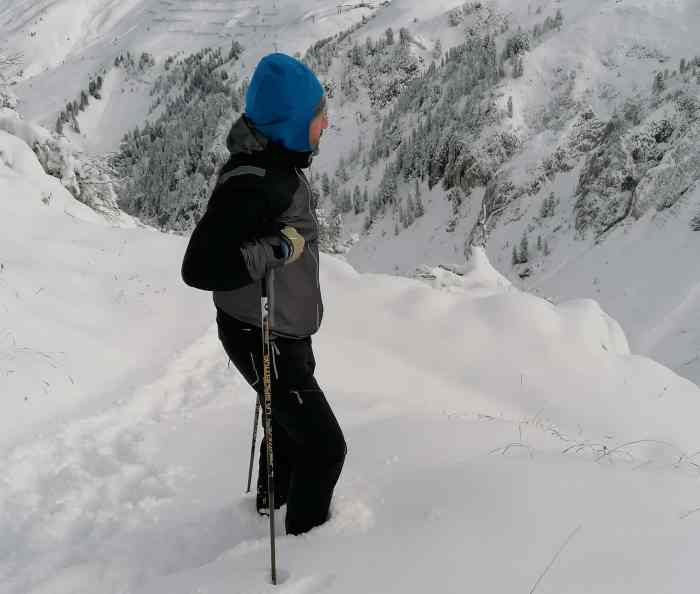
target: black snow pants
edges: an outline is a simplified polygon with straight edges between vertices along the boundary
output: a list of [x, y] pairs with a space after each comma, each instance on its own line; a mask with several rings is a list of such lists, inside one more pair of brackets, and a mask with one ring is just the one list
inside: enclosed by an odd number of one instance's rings
[[[273, 336], [272, 349], [272, 429], [276, 500], [288, 502], [285, 526], [287, 534], [300, 534], [326, 522], [333, 491], [341, 472], [347, 450], [343, 433], [323, 393], [314, 377], [315, 363], [310, 337], [298, 340]], [[241, 322], [217, 308], [218, 335], [229, 358], [263, 402], [262, 353], [262, 334], [260, 328]], [[266, 446], [263, 440], [259, 462], [259, 479], [266, 481]]]

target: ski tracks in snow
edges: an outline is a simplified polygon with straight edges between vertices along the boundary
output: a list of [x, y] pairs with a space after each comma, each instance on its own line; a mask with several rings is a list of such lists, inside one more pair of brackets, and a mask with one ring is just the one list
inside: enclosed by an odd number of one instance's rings
[[646, 332], [639, 341], [639, 351], [642, 353], [648, 353], [652, 352], [656, 345], [673, 332], [677, 332], [682, 325], [684, 320], [688, 319], [689, 313], [693, 310], [700, 308], [700, 283], [697, 283], [688, 290], [677, 305], [673, 306], [663, 317], [661, 321]]
[[[198, 408], [220, 406], [223, 392], [220, 383], [225, 383], [229, 401], [236, 378], [228, 370], [211, 331], [178, 356], [159, 380], [138, 390], [127, 399], [116, 402], [107, 410], [98, 415], [68, 423], [55, 434], [37, 436], [33, 441], [3, 453], [0, 458], [3, 470], [0, 480], [0, 581], [6, 594], [37, 592], [72, 592], [75, 583], [98, 582], [103, 594], [115, 591], [151, 571], [166, 570], [173, 561], [166, 552], [159, 552], [158, 566], [146, 568], [137, 558], [145, 553], [138, 542], [158, 534], [167, 542], [159, 526], [159, 514], [176, 495], [179, 483], [185, 478], [180, 467], [154, 463], [154, 456], [159, 449], [158, 428], [166, 424], [176, 425], [190, 418]], [[124, 561], [124, 572], [115, 569], [114, 559]], [[146, 557], [151, 564], [155, 554], [151, 551]], [[181, 545], [177, 562], [183, 562]], [[211, 523], [221, 525], [221, 517]]]

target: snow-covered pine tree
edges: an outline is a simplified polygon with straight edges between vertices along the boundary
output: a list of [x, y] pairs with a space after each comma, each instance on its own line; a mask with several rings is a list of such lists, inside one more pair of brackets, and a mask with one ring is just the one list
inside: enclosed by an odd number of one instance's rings
[[326, 197], [330, 194], [330, 180], [328, 175], [325, 171], [322, 176], [321, 185], [323, 196]]
[[360, 193], [359, 185], [355, 185], [353, 192], [352, 200], [355, 214], [360, 214], [364, 209], [361, 192]]
[[334, 254], [337, 250], [337, 245], [342, 235], [343, 226], [342, 221], [342, 217], [338, 214], [329, 215], [324, 209], [317, 209], [316, 216], [319, 227], [319, 246], [322, 251]]
[[557, 30], [561, 30], [561, 28], [563, 25], [564, 21], [564, 17], [561, 8], [558, 8], [554, 19], [554, 26]]
[[666, 83], [664, 77], [664, 73], [660, 71], [655, 76], [653, 86], [653, 93], [659, 94], [663, 92], [666, 88]]
[[527, 234], [524, 234], [521, 240], [520, 244], [519, 263], [527, 263], [529, 260], [529, 244]]
[[365, 51], [363, 47], [359, 45], [356, 41], [351, 51], [351, 60], [353, 65], [360, 67], [365, 67]]
[[415, 206], [416, 204], [415, 213], [416, 218], [420, 218], [420, 217], [424, 216], [425, 212], [424, 203], [423, 205], [422, 199], [419, 193], [416, 193], [415, 200]]
[[407, 225], [409, 226], [415, 221], [416, 215], [416, 208], [414, 200], [410, 193], [409, 193], [407, 197], [406, 210], [406, 215]]
[[394, 41], [394, 33], [391, 27], [388, 27], [385, 32], [386, 40], [386, 44], [389, 45], [393, 45]]
[[346, 166], [345, 158], [341, 155], [335, 174], [339, 179], [342, 184], [348, 181], [349, 177]]
[[352, 195], [349, 189], [344, 189], [342, 194], [342, 198], [341, 207], [342, 213], [347, 214], [354, 210]]
[[513, 77], [518, 78], [522, 77], [524, 73], [524, 62], [522, 56], [517, 56], [512, 60], [514, 60], [513, 71]]
[[540, 212], [540, 218], [546, 218], [554, 216], [556, 208], [556, 198], [554, 192], [551, 192], [544, 200], [541, 207]]
[[394, 167], [391, 163], [386, 166], [383, 177], [377, 189], [377, 194], [376, 194], [380, 210], [383, 210], [387, 205], [394, 204], [396, 200], [397, 187], [396, 172]]
[[694, 231], [700, 231], [700, 213], [698, 213], [691, 221], [691, 229]]
[[531, 49], [531, 41], [528, 33], [524, 31], [519, 27], [517, 32], [507, 39], [505, 47], [503, 51], [505, 59], [509, 59], [523, 54]]
[[243, 48], [239, 42], [234, 40], [229, 51], [228, 56], [228, 61], [234, 60], [238, 60], [243, 50]]

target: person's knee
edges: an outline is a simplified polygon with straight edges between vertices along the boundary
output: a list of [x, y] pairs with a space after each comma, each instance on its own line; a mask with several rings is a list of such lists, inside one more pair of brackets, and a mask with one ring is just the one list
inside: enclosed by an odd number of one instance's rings
[[306, 458], [309, 460], [314, 460], [314, 465], [328, 469], [338, 467], [342, 467], [347, 455], [347, 444], [342, 433], [339, 430], [336, 434], [327, 432], [324, 436], [307, 443], [305, 448], [306, 452]]
[[326, 452], [329, 465], [339, 465], [341, 468], [347, 455], [347, 443], [340, 429], [338, 429], [338, 434], [333, 439], [329, 441], [327, 450]]

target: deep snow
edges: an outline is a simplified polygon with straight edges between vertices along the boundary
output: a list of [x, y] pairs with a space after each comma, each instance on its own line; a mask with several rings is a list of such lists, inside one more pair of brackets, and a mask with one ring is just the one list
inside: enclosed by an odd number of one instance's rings
[[[48, 205], [41, 194], [54, 185], [37, 167], [33, 154], [21, 140], [1, 134], [0, 206], [3, 210], [1, 319], [6, 338], [2, 345], [5, 438], [0, 457], [0, 583], [7, 594], [287, 592], [463, 592], [465, 587], [498, 592], [529, 589], [539, 581], [537, 592], [692, 592], [696, 583], [698, 481], [696, 420], [700, 411], [700, 389], [649, 359], [630, 353], [622, 328], [589, 299], [554, 304], [513, 288], [477, 250], [463, 277], [446, 278], [434, 288], [421, 281], [357, 272], [338, 258], [322, 257], [322, 282], [328, 315], [315, 341], [319, 378], [346, 432], [349, 454], [327, 524], [302, 537], [279, 536], [280, 587], [268, 585], [267, 522], [255, 514], [253, 496], [243, 494], [253, 409], [253, 393], [228, 363], [217, 338], [210, 295], [187, 289], [179, 282], [179, 263], [186, 240], [146, 230], [106, 226], [60, 190]], [[566, 541], [550, 570], [544, 571]]]

